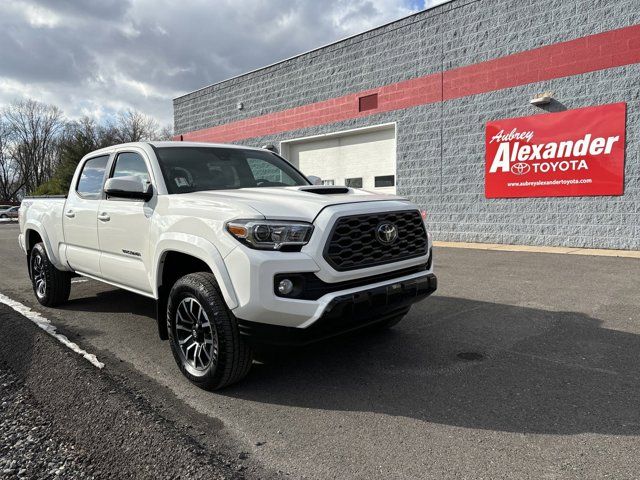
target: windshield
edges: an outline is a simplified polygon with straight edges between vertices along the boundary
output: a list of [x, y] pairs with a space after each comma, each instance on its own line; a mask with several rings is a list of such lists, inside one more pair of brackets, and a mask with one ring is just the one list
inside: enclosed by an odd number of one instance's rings
[[297, 186], [309, 185], [308, 181], [288, 163], [270, 152], [266, 151], [232, 148], [210, 147], [161, 147], [155, 149], [158, 160], [169, 194], [175, 194], [211, 190], [268, 187]]

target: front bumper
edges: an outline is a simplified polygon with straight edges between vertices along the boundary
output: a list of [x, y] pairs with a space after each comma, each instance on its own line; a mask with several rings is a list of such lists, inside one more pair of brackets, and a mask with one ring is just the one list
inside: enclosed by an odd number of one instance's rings
[[325, 307], [322, 315], [306, 328], [298, 328], [272, 325], [238, 319], [240, 332], [251, 344], [279, 346], [301, 346], [369, 326], [406, 313], [411, 305], [431, 295], [437, 288], [437, 278], [432, 272], [421, 276], [374, 287], [350, 293], [343, 293], [332, 298]]
[[[275, 252], [252, 250], [240, 244], [224, 260], [239, 303], [232, 311], [237, 318], [252, 322], [286, 327], [307, 328], [322, 318], [330, 304], [338, 297], [353, 294], [380, 287], [386, 287], [396, 283], [413, 281], [426, 276], [432, 272], [431, 268], [410, 274], [404, 274], [400, 271], [425, 264], [428, 258], [418, 258], [385, 266], [385, 271], [367, 272], [363, 270], [350, 274], [355, 278], [369, 278], [368, 283], [351, 288], [345, 285], [344, 289], [331, 292], [312, 300], [280, 297], [274, 293], [274, 278], [278, 275], [290, 273], [311, 272], [319, 276], [322, 272], [314, 259], [303, 252]], [[398, 275], [390, 279], [387, 275], [394, 271], [398, 271]]]

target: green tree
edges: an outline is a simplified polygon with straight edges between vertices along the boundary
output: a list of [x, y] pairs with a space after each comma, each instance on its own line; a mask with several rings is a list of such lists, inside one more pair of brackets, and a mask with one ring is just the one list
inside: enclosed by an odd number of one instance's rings
[[115, 126], [107, 125], [98, 125], [94, 119], [85, 116], [77, 121], [69, 122], [59, 137], [56, 148], [59, 160], [55, 173], [50, 180], [40, 185], [32, 194], [37, 195], [58, 195], [67, 193], [77, 166], [79, 162], [84, 156], [92, 151], [117, 143]]

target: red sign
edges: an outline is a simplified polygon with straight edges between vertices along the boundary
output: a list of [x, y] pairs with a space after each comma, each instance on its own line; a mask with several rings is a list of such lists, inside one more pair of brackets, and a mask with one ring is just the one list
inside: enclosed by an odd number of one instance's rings
[[626, 118], [626, 103], [613, 104], [519, 118], [500, 120], [487, 123], [486, 136], [485, 197], [492, 198], [622, 195], [624, 187], [624, 165]]

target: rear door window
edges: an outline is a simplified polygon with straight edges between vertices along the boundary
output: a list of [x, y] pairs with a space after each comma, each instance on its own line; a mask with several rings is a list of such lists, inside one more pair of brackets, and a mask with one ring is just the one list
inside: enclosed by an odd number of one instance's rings
[[103, 187], [105, 170], [109, 157], [108, 155], [101, 156], [92, 158], [86, 161], [82, 169], [76, 190], [79, 195], [88, 199], [100, 199]]

